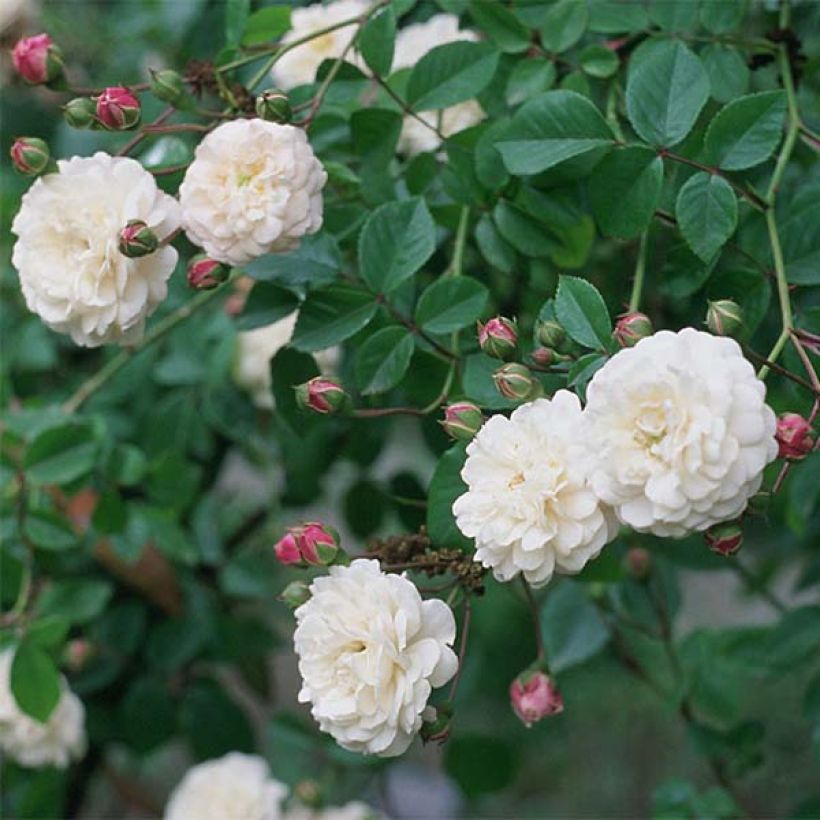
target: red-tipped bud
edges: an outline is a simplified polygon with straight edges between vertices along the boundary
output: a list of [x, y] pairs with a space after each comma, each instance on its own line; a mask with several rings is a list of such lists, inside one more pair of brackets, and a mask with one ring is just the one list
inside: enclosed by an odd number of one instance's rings
[[506, 398], [517, 401], [523, 401], [533, 396], [538, 388], [538, 383], [534, 378], [530, 370], [525, 365], [517, 363], [507, 363], [493, 373], [493, 380], [499, 392]]
[[528, 727], [546, 717], [561, 713], [564, 707], [561, 695], [551, 678], [545, 672], [528, 670], [517, 677], [511, 685], [509, 691], [512, 709], [521, 721]]
[[276, 557], [280, 563], [287, 565], [297, 564], [301, 563], [301, 555], [294, 533], [289, 530], [274, 546], [274, 550]]
[[113, 130], [126, 130], [134, 127], [139, 123], [141, 115], [141, 107], [138, 98], [128, 89], [122, 86], [113, 86], [105, 89], [96, 100], [96, 114], [99, 121], [107, 128]]
[[80, 638], [71, 640], [67, 643], [63, 652], [63, 661], [68, 668], [74, 672], [78, 672], [84, 668], [95, 652], [94, 646], [90, 641]]
[[321, 376], [312, 378], [307, 382], [295, 387], [297, 403], [302, 408], [321, 414], [331, 414], [339, 410], [346, 403], [347, 395], [340, 383], [335, 379]]
[[63, 65], [62, 54], [49, 35], [45, 33], [36, 35], [19, 40], [12, 51], [12, 59], [15, 70], [27, 83], [34, 85], [50, 83], [59, 78], [63, 71]]
[[118, 247], [123, 255], [130, 258], [139, 258], [153, 253], [157, 248], [159, 243], [156, 235], [143, 220], [134, 219], [129, 221], [120, 233]]
[[613, 332], [613, 336], [620, 347], [625, 348], [632, 347], [637, 344], [640, 340], [653, 334], [653, 329], [651, 321], [645, 314], [638, 312], [629, 312], [620, 316], [617, 321]]
[[737, 552], [743, 544], [743, 533], [741, 525], [738, 521], [730, 521], [715, 525], [704, 532], [704, 538], [708, 547], [713, 551], [721, 555], [728, 556]]
[[479, 321], [477, 325], [479, 345], [485, 353], [495, 358], [506, 359], [512, 356], [517, 348], [518, 340], [518, 332], [516, 323], [512, 320], [502, 317], [494, 317], [482, 325]]
[[776, 438], [779, 448], [779, 457], [793, 461], [803, 460], [813, 449], [815, 442], [815, 436], [809, 421], [796, 413], [784, 413], [777, 419]]
[[650, 575], [652, 560], [649, 551], [641, 547], [633, 547], [628, 550], [625, 557], [625, 562], [627, 570], [631, 576], [637, 580], [644, 580]]
[[10, 156], [15, 167], [20, 173], [31, 176], [36, 176], [47, 170], [50, 160], [50, 152], [47, 143], [41, 139], [29, 137], [16, 138], [10, 149]]
[[481, 410], [477, 405], [466, 401], [451, 404], [444, 408], [444, 419], [440, 422], [446, 433], [454, 439], [459, 440], [470, 440], [479, 430], [484, 420]]
[[734, 300], [724, 299], [708, 303], [706, 323], [708, 330], [715, 335], [724, 336], [735, 336], [743, 326], [743, 315], [741, 307]]
[[97, 123], [96, 116], [96, 106], [93, 100], [88, 97], [77, 97], [67, 102], [63, 109], [64, 118], [68, 125], [74, 128], [82, 129], [91, 128]]
[[444, 743], [449, 739], [451, 733], [453, 712], [451, 704], [445, 703], [438, 708], [428, 706], [423, 712], [423, 722], [420, 731], [421, 740], [425, 743], [431, 742]]
[[194, 290], [212, 290], [227, 280], [230, 272], [229, 268], [221, 263], [204, 255], [197, 255], [190, 260], [187, 269], [187, 283]]
[[292, 609], [295, 609], [308, 601], [311, 596], [309, 585], [303, 581], [295, 580], [288, 584], [279, 596], [279, 599]]
[[554, 349], [540, 346], [533, 349], [530, 355], [532, 362], [541, 367], [549, 367], [557, 361], [559, 360], [559, 356]]
[[295, 528], [291, 528], [290, 532], [294, 535], [301, 557], [306, 563], [316, 566], [326, 566], [332, 563], [340, 551], [339, 536], [335, 529], [320, 523], [311, 522]]
[[563, 327], [555, 320], [545, 320], [538, 322], [536, 330], [536, 337], [538, 341], [544, 348], [559, 349], [566, 339], [566, 333]]
[[288, 96], [284, 92], [274, 89], [270, 89], [263, 92], [256, 97], [255, 108], [258, 117], [264, 120], [273, 122], [286, 124], [290, 122], [292, 118], [292, 109]]

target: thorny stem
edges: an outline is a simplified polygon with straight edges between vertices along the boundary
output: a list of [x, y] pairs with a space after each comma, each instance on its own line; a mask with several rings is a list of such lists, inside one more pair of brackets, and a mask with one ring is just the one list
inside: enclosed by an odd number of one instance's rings
[[644, 279], [648, 238], [648, 229], [642, 233], [640, 238], [636, 263], [635, 272], [632, 290], [628, 308], [631, 313], [639, 309]]

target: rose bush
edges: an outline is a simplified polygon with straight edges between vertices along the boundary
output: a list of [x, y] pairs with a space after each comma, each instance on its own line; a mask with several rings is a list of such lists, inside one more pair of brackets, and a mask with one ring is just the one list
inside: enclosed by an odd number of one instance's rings
[[819, 86], [811, 70], [820, 46], [819, 6], [794, 0], [338, 0], [325, 4], [193, 0], [186, 4], [9, 4], [0, 17], [6, 116], [3, 218], [11, 240], [3, 268], [0, 458], [0, 741], [4, 813], [22, 817], [161, 815], [175, 820], [451, 816], [817, 816], [816, 734], [820, 713], [820, 500], [816, 427], [820, 398]]

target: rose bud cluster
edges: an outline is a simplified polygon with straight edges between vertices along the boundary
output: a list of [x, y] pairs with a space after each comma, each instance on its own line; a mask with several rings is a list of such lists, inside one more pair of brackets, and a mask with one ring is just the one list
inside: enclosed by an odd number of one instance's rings
[[707, 311], [706, 324], [709, 331], [715, 335], [732, 337], [737, 335], [743, 325], [743, 315], [741, 307], [734, 301], [726, 299], [709, 302]]
[[210, 290], [216, 288], [227, 280], [230, 274], [229, 267], [201, 253], [191, 259], [187, 268], [187, 280], [189, 287], [195, 290]]
[[156, 235], [142, 219], [129, 220], [120, 233], [118, 247], [122, 254], [130, 258], [139, 258], [152, 253], [157, 249], [159, 242]]
[[789, 412], [783, 414], [778, 418], [775, 436], [778, 446], [778, 457], [793, 461], [799, 461], [803, 459], [813, 450], [815, 443], [815, 438], [812, 427], [809, 421], [798, 414]]
[[269, 89], [258, 95], [255, 102], [255, 109], [258, 117], [263, 120], [276, 123], [285, 124], [289, 123], [292, 118], [292, 109], [288, 96], [284, 92], [274, 89]]
[[494, 317], [483, 324], [479, 321], [477, 325], [479, 344], [483, 352], [495, 358], [507, 359], [514, 355], [518, 344], [518, 330], [515, 321], [503, 317]]
[[82, 129], [91, 128], [98, 124], [96, 116], [96, 106], [93, 100], [88, 97], [78, 97], [69, 101], [63, 108], [64, 118], [68, 125], [74, 128]]
[[325, 415], [334, 413], [341, 409], [346, 402], [348, 396], [339, 381], [331, 377], [317, 376], [302, 384], [295, 387], [297, 403], [301, 408]]
[[524, 401], [533, 397], [538, 390], [539, 385], [527, 366], [519, 363], [508, 363], [496, 370], [492, 377], [498, 391], [506, 398], [516, 401]]
[[462, 401], [453, 403], [447, 406], [444, 411], [444, 419], [440, 422], [446, 433], [454, 439], [466, 441], [472, 439], [482, 425], [484, 418], [479, 407], [471, 402]]
[[653, 331], [651, 320], [644, 314], [636, 311], [632, 311], [621, 315], [617, 320], [612, 336], [621, 348], [633, 347], [642, 339], [652, 335]]
[[520, 720], [529, 728], [535, 723], [546, 717], [558, 714], [563, 711], [564, 706], [562, 697], [551, 677], [541, 670], [527, 670], [519, 675], [510, 686], [509, 692], [512, 709]]
[[36, 176], [46, 171], [50, 164], [50, 151], [46, 142], [40, 139], [31, 137], [21, 137], [14, 140], [10, 150], [12, 162], [17, 171], [28, 176]]
[[335, 561], [340, 552], [340, 541], [339, 536], [335, 529], [320, 523], [310, 522], [297, 526], [288, 528], [287, 532], [274, 546], [274, 551], [278, 560], [284, 565], [295, 565], [303, 562], [312, 566], [328, 566]]
[[724, 556], [734, 555], [741, 547], [743, 542], [743, 532], [739, 521], [729, 521], [717, 524], [705, 531], [704, 536], [707, 545], [712, 551]]
[[126, 130], [134, 127], [139, 123], [141, 116], [141, 107], [138, 98], [128, 89], [122, 86], [113, 86], [105, 89], [96, 99], [96, 115], [98, 120], [107, 128], [111, 130]]
[[12, 59], [15, 70], [26, 83], [36, 85], [52, 83], [62, 76], [63, 70], [63, 61], [61, 52], [48, 34], [42, 33], [37, 35], [21, 39], [15, 46], [12, 52]]

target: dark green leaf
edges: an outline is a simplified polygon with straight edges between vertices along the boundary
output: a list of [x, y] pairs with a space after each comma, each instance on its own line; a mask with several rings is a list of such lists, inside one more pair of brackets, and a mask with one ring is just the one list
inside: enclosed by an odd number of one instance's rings
[[388, 391], [401, 381], [408, 368], [414, 349], [413, 335], [404, 327], [392, 326], [378, 331], [368, 338], [359, 349], [356, 359], [355, 371], [357, 384], [364, 395], [376, 394]]
[[486, 287], [477, 281], [466, 277], [445, 277], [436, 281], [423, 292], [416, 307], [415, 322], [424, 330], [432, 334], [443, 334], [458, 330], [472, 323], [479, 317], [485, 306], [489, 295]]
[[584, 279], [561, 275], [555, 301], [555, 310], [558, 321], [575, 341], [586, 347], [596, 349], [607, 348], [611, 342], [611, 334], [612, 326], [608, 311], [602, 297], [595, 287]]
[[676, 203], [676, 215], [681, 232], [693, 251], [705, 262], [710, 262], [733, 233], [737, 224], [737, 200], [734, 192], [728, 182], [719, 176], [703, 172], [698, 172], [692, 176], [680, 190]]
[[611, 49], [596, 44], [592, 44], [583, 49], [580, 55], [580, 64], [583, 71], [590, 76], [598, 78], [606, 78], [611, 76], [617, 72], [619, 65], [619, 59], [617, 54]]
[[274, 5], [261, 8], [249, 16], [246, 21], [241, 41], [243, 46], [256, 45], [276, 40], [290, 28], [291, 8], [286, 5]]
[[180, 724], [190, 743], [195, 755], [199, 759], [210, 759], [235, 751], [250, 753], [255, 749], [253, 730], [246, 715], [216, 682], [206, 679], [197, 681], [187, 688], [182, 700], [179, 713]]
[[26, 474], [27, 480], [34, 484], [66, 484], [76, 480], [90, 472], [94, 465], [97, 453], [97, 442], [92, 428], [86, 424], [70, 422], [58, 426], [49, 428], [37, 435], [27, 449], [23, 464]]
[[750, 70], [742, 55], [736, 48], [718, 43], [714, 43], [705, 47], [699, 55], [709, 78], [711, 90], [711, 97], [719, 102], [728, 102], [741, 96], [748, 90], [750, 79]]
[[701, 0], [700, 15], [701, 23], [711, 32], [715, 34], [725, 34], [738, 28], [742, 22], [747, 12], [747, 0]]
[[480, 28], [484, 30], [502, 51], [509, 53], [519, 53], [524, 51], [530, 46], [530, 30], [518, 20], [512, 12], [495, 0], [471, 0], [469, 7], [470, 13]]
[[396, 33], [396, 15], [391, 5], [387, 5], [371, 16], [361, 31], [358, 42], [358, 47], [367, 66], [377, 75], [387, 75], [392, 65]]
[[475, 233], [475, 238], [478, 248], [488, 263], [505, 273], [511, 273], [515, 267], [516, 255], [514, 250], [500, 234], [493, 223], [491, 217], [485, 214], [481, 218], [476, 226]]
[[11, 666], [10, 679], [11, 690], [21, 711], [42, 723], [46, 722], [59, 701], [60, 695], [60, 683], [59, 674], [54, 663], [44, 651], [31, 642], [23, 641], [16, 649]]
[[460, 476], [465, 459], [465, 446], [458, 443], [441, 456], [432, 477], [428, 492], [427, 527], [430, 538], [436, 547], [456, 547], [467, 550], [473, 548], [473, 542], [460, 533], [456, 525], [452, 510], [452, 506], [455, 500], [467, 490], [466, 486]]
[[685, 32], [696, 28], [698, 21], [698, 0], [649, 0], [649, 7], [648, 11], [650, 20], [667, 31], [674, 32]]
[[364, 291], [346, 285], [338, 284], [311, 293], [305, 301], [300, 311], [291, 342], [293, 347], [304, 352], [312, 352], [322, 350], [340, 343], [366, 326], [375, 313], [377, 306], [373, 296]]
[[225, 7], [225, 36], [226, 44], [230, 46], [238, 45], [245, 30], [250, 13], [251, 0], [226, 0]]
[[576, 43], [582, 36], [587, 26], [589, 18], [586, 0], [560, 0], [549, 7], [540, 24], [541, 42], [546, 50], [559, 53], [566, 50]]
[[113, 583], [103, 580], [65, 579], [51, 582], [40, 595], [37, 602], [38, 611], [42, 616], [57, 615], [64, 617], [73, 624], [82, 624], [92, 620], [103, 611], [114, 592]]
[[37, 619], [28, 628], [26, 634], [26, 640], [43, 649], [53, 649], [59, 646], [64, 642], [70, 627], [69, 621], [59, 615], [53, 615]]
[[69, 522], [56, 513], [48, 510], [30, 510], [25, 519], [24, 533], [36, 546], [42, 549], [56, 551], [70, 549], [78, 544], [78, 538]]
[[506, 96], [507, 103], [511, 106], [515, 106], [537, 95], [550, 89], [555, 82], [556, 74], [555, 66], [550, 60], [543, 58], [532, 58], [516, 63], [507, 81]]
[[260, 281], [253, 286], [246, 300], [242, 313], [238, 318], [236, 325], [238, 330], [244, 331], [268, 325], [293, 313], [299, 306], [299, 297], [291, 291], [271, 282]]
[[243, 271], [256, 280], [275, 282], [284, 286], [306, 284], [315, 287], [335, 280], [342, 268], [341, 254], [335, 239], [326, 232], [303, 237], [298, 248], [287, 254], [273, 254], [259, 258], [243, 266]]
[[458, 784], [468, 798], [474, 798], [481, 795], [500, 791], [512, 782], [516, 771], [516, 750], [511, 744], [497, 737], [487, 735], [463, 734], [446, 743], [444, 764], [447, 772]]

